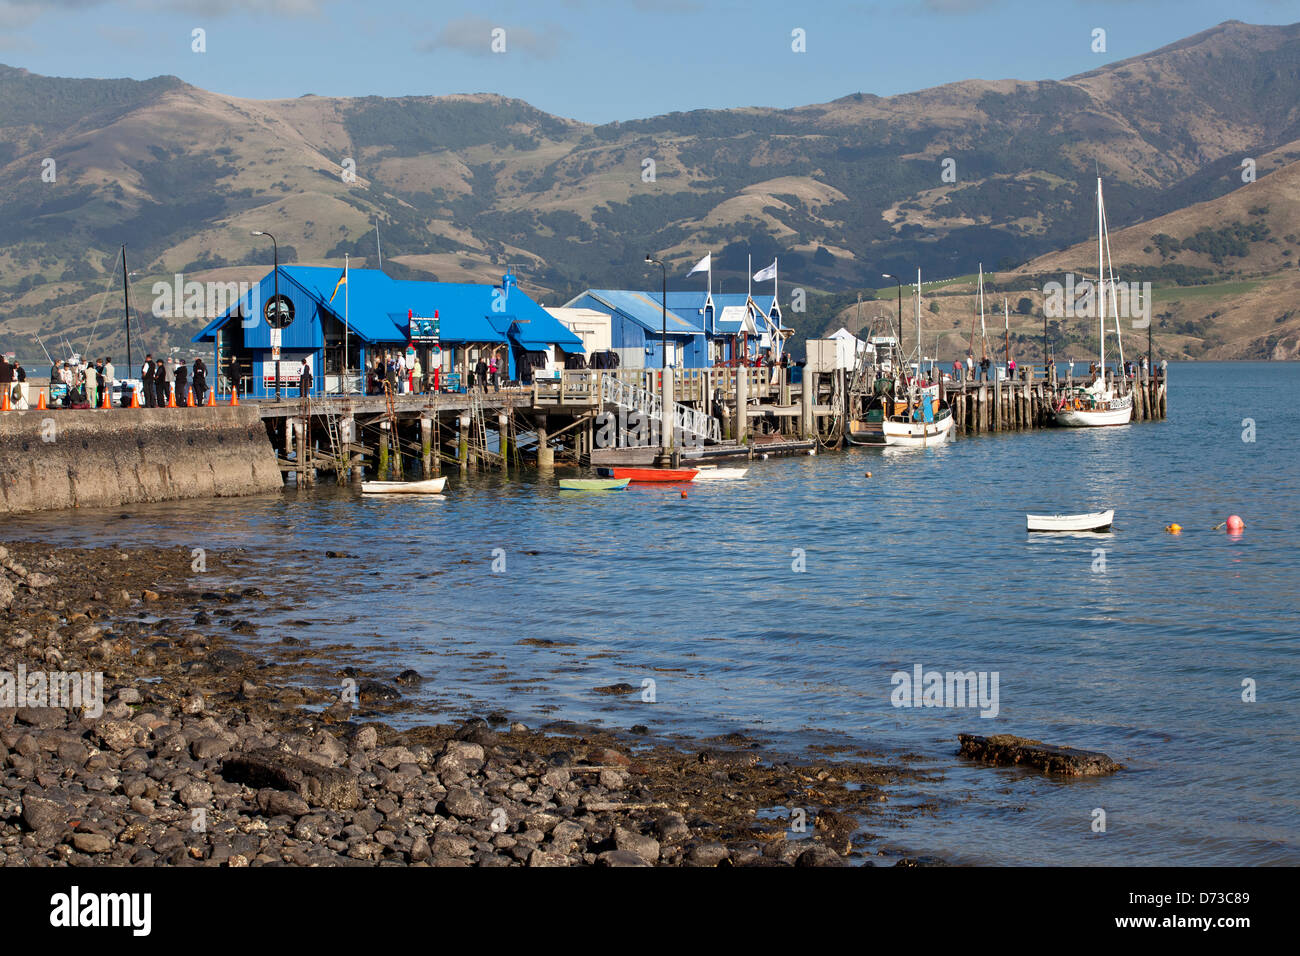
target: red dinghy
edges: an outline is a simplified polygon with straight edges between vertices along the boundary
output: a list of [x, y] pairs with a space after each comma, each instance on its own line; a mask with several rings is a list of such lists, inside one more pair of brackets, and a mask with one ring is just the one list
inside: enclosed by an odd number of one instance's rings
[[629, 479], [634, 482], [689, 482], [694, 480], [698, 474], [698, 469], [675, 469], [620, 467], [603, 467], [596, 470], [602, 477], [618, 479]]

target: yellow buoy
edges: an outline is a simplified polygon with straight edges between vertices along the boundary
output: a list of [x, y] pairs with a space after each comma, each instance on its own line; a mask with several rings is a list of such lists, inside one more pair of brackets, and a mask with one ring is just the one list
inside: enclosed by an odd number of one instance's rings
[[1176, 535], [1181, 533], [1182, 529], [1182, 526], [1176, 523], [1172, 523], [1166, 526], [1165, 531], [1170, 534]]

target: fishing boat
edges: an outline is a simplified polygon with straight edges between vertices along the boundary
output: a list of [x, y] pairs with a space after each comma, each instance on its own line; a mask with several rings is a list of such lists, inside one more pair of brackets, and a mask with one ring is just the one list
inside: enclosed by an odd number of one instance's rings
[[1099, 320], [1099, 360], [1096, 377], [1091, 383], [1068, 390], [1061, 398], [1054, 413], [1054, 419], [1058, 425], [1069, 427], [1092, 427], [1125, 425], [1131, 422], [1133, 402], [1131, 393], [1120, 395], [1106, 379], [1106, 313], [1107, 265], [1111, 268], [1109, 285], [1115, 319], [1114, 328], [1119, 355], [1119, 366], [1123, 364], [1123, 357], [1117, 297], [1112, 262], [1105, 261], [1109, 245], [1102, 190], [1102, 182], [1099, 176], [1097, 182], [1098, 236], [1098, 274], [1095, 295]]
[[1052, 515], [1039, 515], [1027, 514], [1027, 530], [1031, 532], [1093, 532], [1109, 530], [1113, 524], [1114, 509], [1101, 512], [1067, 515], [1058, 514]]
[[699, 473], [697, 469], [642, 468], [631, 467], [603, 467], [597, 469], [598, 474], [605, 478], [621, 479], [625, 478], [636, 482], [690, 482], [696, 479]]
[[748, 468], [720, 468], [716, 466], [701, 465], [699, 469], [695, 482], [710, 481], [741, 480], [747, 475]]
[[417, 481], [363, 481], [361, 487], [363, 494], [442, 494], [447, 479], [445, 476], [436, 478]]
[[599, 491], [620, 490], [626, 488], [631, 480], [627, 478], [602, 478], [592, 479], [572, 478], [572, 479], [559, 479], [559, 489], [567, 491]]
[[885, 446], [914, 447], [926, 447], [943, 443], [950, 437], [953, 427], [952, 410], [943, 399], [941, 386], [936, 382], [926, 385], [921, 381], [921, 365], [923, 350], [923, 340], [921, 312], [921, 274], [918, 268], [916, 289], [917, 359], [915, 372], [906, 380], [895, 382], [894, 401], [885, 403], [885, 413], [880, 426]]

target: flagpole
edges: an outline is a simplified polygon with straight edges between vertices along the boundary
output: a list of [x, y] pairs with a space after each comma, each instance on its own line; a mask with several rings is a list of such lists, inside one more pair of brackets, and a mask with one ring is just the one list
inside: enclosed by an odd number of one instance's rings
[[348, 271], [348, 254], [345, 253], [344, 287], [345, 291], [345, 313], [344, 317], [345, 333], [345, 347], [342, 366], [343, 386], [345, 396], [349, 391], [349, 386], [347, 380], [347, 372], [349, 345], [349, 324], [348, 320], [349, 296], [349, 285], [347, 281]]
[[[774, 257], [773, 269], [774, 293], [774, 301], [773, 306], [779, 310], [779, 291], [778, 287], [779, 283], [779, 257]], [[778, 341], [777, 348], [777, 358], [779, 359], [781, 355], [781, 342], [779, 332], [779, 322], [778, 320], [777, 337]]]

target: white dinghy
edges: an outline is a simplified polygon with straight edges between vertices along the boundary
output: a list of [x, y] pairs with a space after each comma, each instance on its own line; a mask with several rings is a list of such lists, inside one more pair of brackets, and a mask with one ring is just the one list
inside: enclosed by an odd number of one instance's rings
[[721, 468], [714, 466], [700, 466], [695, 481], [697, 482], [710, 481], [739, 480], [744, 478], [747, 473], [748, 468]]
[[1027, 515], [1027, 529], [1031, 532], [1093, 532], [1109, 530], [1112, 524], [1114, 513], [1113, 509], [1101, 512], [1070, 515]]
[[363, 494], [442, 494], [447, 478], [443, 477], [417, 481], [363, 481], [361, 487]]

